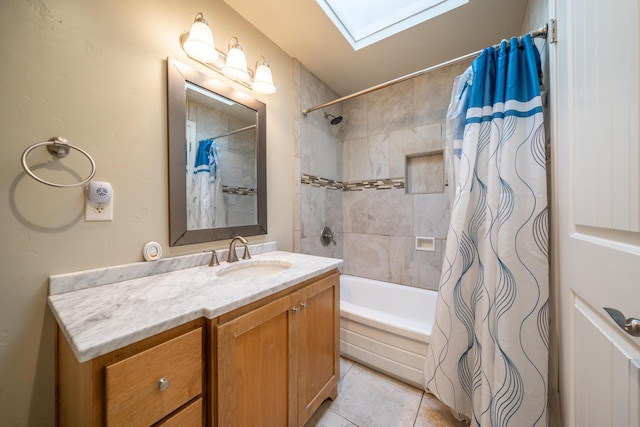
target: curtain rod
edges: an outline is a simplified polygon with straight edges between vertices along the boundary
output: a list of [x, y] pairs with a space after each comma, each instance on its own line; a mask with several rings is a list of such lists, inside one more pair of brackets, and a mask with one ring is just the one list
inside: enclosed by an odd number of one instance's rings
[[254, 125], [251, 125], [238, 129], [222, 135], [216, 136], [210, 139], [216, 139], [225, 137], [242, 132], [256, 127], [255, 123]]
[[[303, 117], [310, 113], [310, 112], [330, 106], [380, 89], [420, 76], [427, 73], [471, 58], [480, 54], [484, 49], [467, 54], [451, 60], [405, 75], [371, 87], [354, 93], [317, 106], [302, 110]], [[537, 30], [527, 33], [534, 38], [547, 38], [548, 24], [545, 24], [545, 26]], [[499, 44], [493, 46], [493, 48], [499, 47]]]

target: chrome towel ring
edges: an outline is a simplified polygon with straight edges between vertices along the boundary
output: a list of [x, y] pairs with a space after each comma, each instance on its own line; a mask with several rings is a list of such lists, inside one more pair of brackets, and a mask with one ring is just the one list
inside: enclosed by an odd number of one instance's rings
[[[22, 155], [22, 165], [25, 171], [34, 179], [44, 184], [55, 187], [75, 187], [85, 184], [91, 180], [95, 174], [96, 170], [96, 165], [94, 159], [85, 151], [68, 143], [67, 139], [60, 137], [51, 137], [48, 141], [37, 143], [27, 148]], [[63, 158], [67, 156], [72, 148], [82, 153], [91, 163], [91, 172], [87, 178], [77, 183], [71, 184], [62, 184], [49, 182], [35, 175], [29, 168], [26, 161], [29, 153], [34, 149], [41, 146], [47, 146], [48, 151], [59, 158]]]

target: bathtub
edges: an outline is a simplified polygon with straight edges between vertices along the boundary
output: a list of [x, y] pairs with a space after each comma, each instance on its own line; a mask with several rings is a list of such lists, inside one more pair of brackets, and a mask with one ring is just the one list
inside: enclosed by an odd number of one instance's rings
[[340, 351], [343, 356], [416, 387], [423, 388], [423, 367], [435, 314], [437, 292], [348, 275], [340, 275]]

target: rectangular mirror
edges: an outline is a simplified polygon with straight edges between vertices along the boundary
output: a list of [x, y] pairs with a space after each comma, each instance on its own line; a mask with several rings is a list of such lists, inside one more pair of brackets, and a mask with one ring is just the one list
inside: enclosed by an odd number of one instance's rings
[[169, 170], [169, 216], [170, 246], [174, 246], [229, 239], [236, 235], [249, 236], [267, 233], [266, 202], [266, 105], [251, 97], [172, 59], [167, 59], [168, 100]]

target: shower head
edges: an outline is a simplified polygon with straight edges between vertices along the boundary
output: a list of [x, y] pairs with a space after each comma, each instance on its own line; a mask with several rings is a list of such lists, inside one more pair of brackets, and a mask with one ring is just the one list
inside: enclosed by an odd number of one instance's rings
[[335, 116], [331, 114], [327, 113], [324, 114], [325, 119], [330, 118], [330, 123], [331, 125], [335, 125], [339, 124], [342, 120], [343, 118], [341, 115]]

